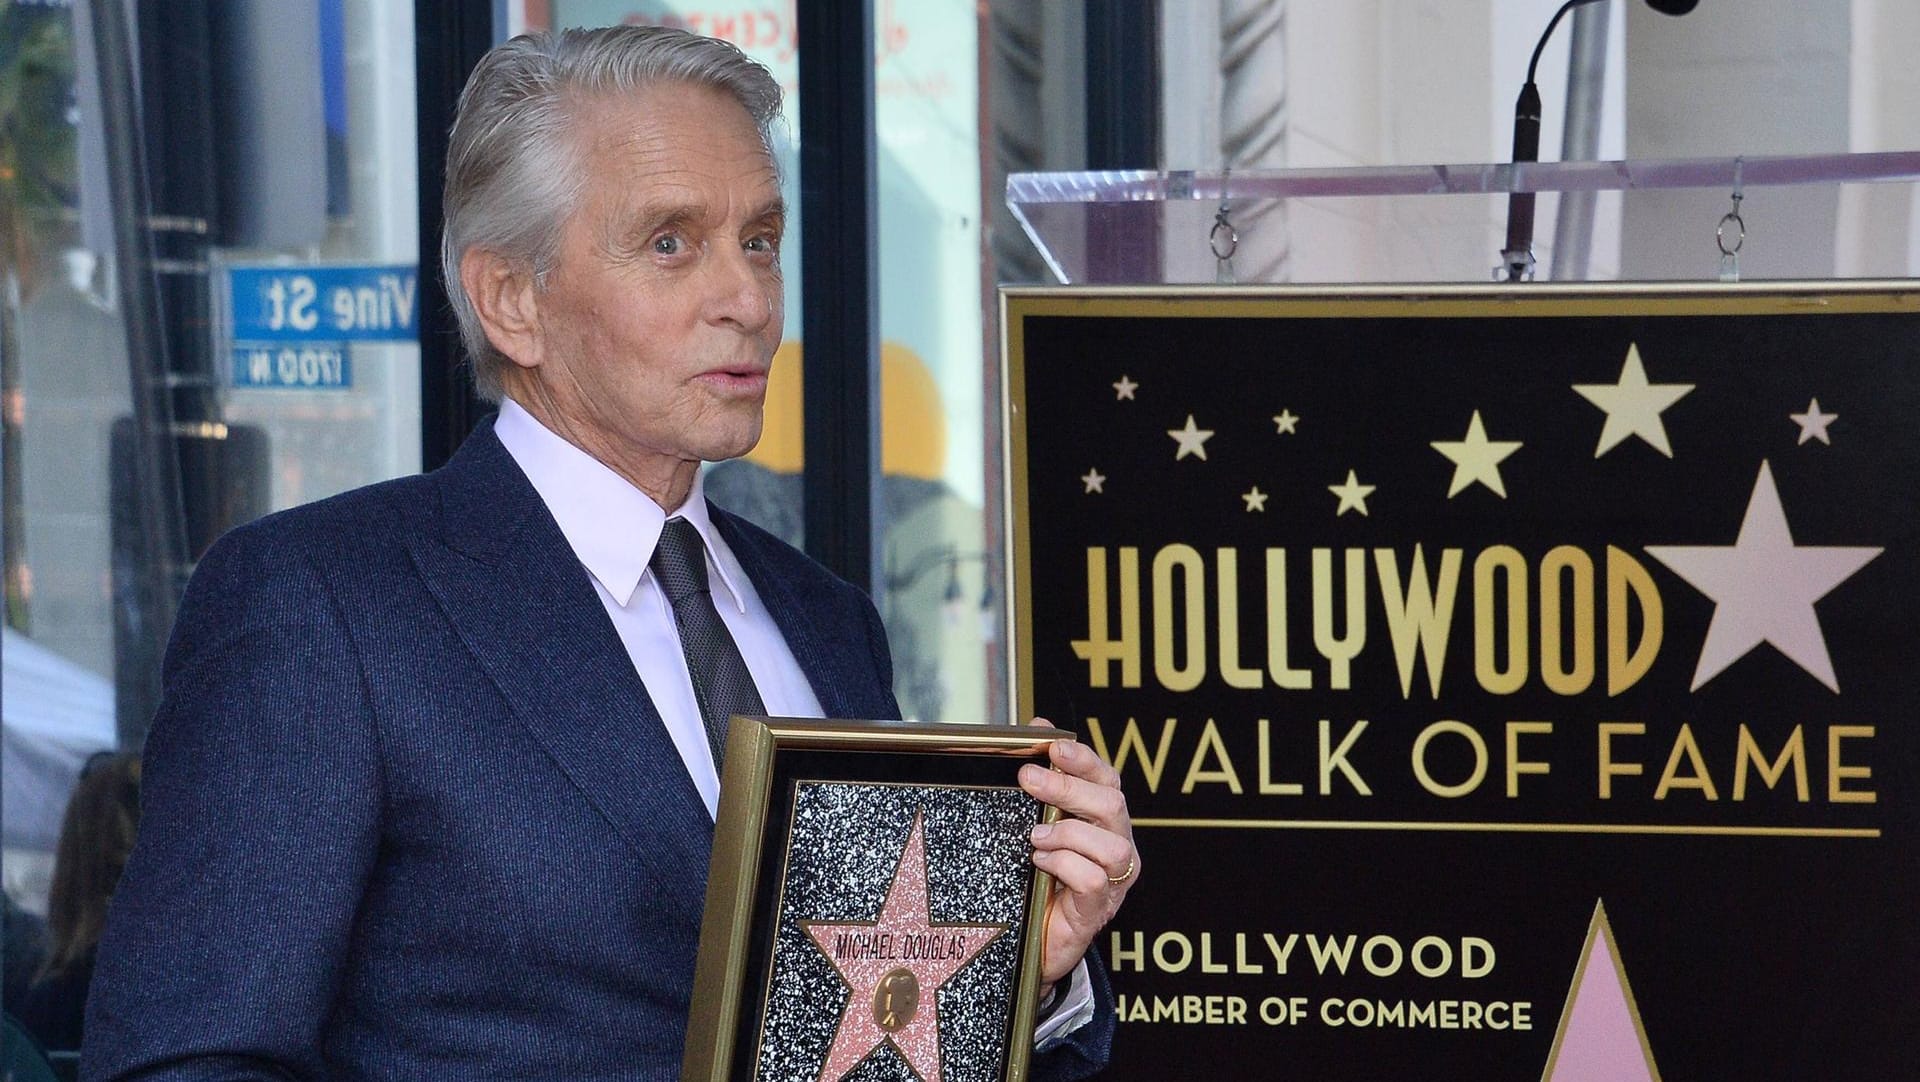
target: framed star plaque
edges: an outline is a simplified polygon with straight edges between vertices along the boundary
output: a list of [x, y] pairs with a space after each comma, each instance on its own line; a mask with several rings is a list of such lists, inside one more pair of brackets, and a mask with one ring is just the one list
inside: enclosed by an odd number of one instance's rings
[[1051, 882], [1030, 860], [1030, 831], [1056, 814], [1018, 788], [1016, 773], [1025, 762], [1047, 763], [1047, 745], [1070, 734], [1035, 728], [735, 717], [729, 734], [682, 1082], [888, 1079], [903, 1082], [995, 1082], [1025, 1078], [1033, 1038], [1044, 914]]

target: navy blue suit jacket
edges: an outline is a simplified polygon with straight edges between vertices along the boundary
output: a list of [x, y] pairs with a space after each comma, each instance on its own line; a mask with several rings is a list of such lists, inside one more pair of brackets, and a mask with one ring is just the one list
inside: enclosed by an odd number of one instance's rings
[[[589, 580], [540, 498], [487, 425], [442, 469], [296, 509], [232, 531], [204, 558], [188, 589], [166, 661], [166, 691], [146, 748], [142, 835], [113, 904], [90, 1002], [82, 1073], [86, 1079], [677, 1079], [713, 825]], [[829, 717], [897, 717], [884, 632], [868, 598], [763, 531], [715, 509], [713, 519], [755, 584]], [[1080, 1078], [1103, 1063], [1112, 1027], [1110, 998], [1096, 966], [1102, 1013], [1036, 1064], [1037, 1077]]]

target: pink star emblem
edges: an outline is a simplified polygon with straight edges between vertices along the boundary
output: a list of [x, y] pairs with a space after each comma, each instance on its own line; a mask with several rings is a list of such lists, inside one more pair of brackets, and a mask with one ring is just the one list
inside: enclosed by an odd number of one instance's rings
[[921, 1082], [938, 1082], [940, 1075], [937, 990], [1008, 929], [1007, 925], [934, 923], [930, 917], [922, 814], [918, 810], [879, 916], [872, 922], [837, 924], [803, 921], [802, 927], [848, 985], [850, 994], [820, 1077], [821, 1082], [839, 1082], [882, 1044], [892, 1044]]

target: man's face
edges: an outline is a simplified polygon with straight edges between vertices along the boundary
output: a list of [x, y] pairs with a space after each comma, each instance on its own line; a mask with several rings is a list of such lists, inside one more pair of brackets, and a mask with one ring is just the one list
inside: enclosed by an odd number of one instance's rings
[[647, 488], [646, 478], [691, 461], [728, 459], [747, 453], [759, 439], [770, 362], [782, 334], [782, 295], [778, 251], [785, 220], [775, 168], [746, 110], [725, 92], [692, 84], [653, 85], [628, 98], [585, 102], [577, 129], [584, 180], [579, 206], [565, 223], [555, 263], [537, 297], [537, 348], [507, 375], [509, 390], [563, 435]]

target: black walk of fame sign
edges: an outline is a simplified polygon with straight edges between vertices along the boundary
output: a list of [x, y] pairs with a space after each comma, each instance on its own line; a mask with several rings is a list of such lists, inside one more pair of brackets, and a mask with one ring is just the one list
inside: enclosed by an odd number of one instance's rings
[[1005, 300], [1017, 707], [1071, 727], [1120, 770], [1136, 820], [1144, 877], [1099, 945], [1111, 967], [1121, 1017], [1112, 1078], [1285, 1077], [1337, 1080], [1908, 1078], [1920, 1054], [1920, 483], [1920, 288], [1826, 283], [1805, 287], [1430, 289], [1417, 292], [1010, 291]]

